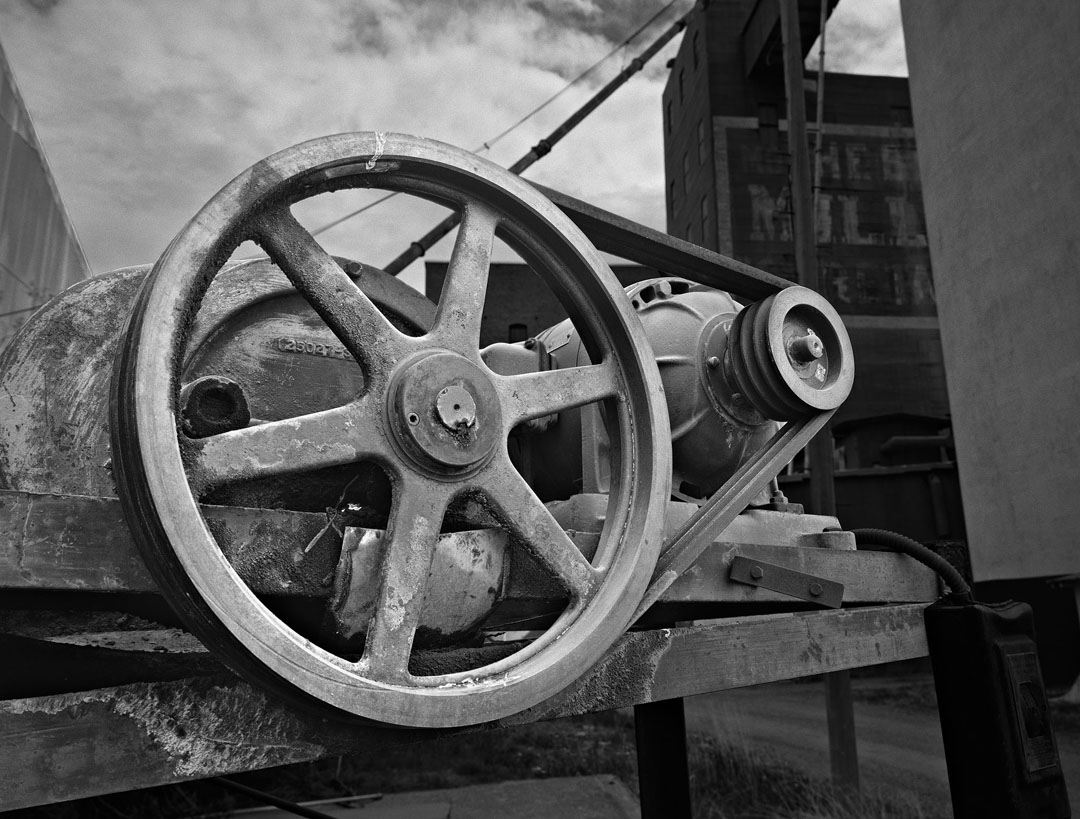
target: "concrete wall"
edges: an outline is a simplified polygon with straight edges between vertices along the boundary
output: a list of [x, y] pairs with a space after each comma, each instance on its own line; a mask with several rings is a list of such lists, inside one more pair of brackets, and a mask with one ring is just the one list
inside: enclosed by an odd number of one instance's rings
[[1080, 2], [1017, 3], [1012, 0], [903, 0], [902, 9], [927, 224], [973, 570], [977, 581], [1080, 573], [1080, 507], [1076, 480], [1080, 459], [1080, 177]]

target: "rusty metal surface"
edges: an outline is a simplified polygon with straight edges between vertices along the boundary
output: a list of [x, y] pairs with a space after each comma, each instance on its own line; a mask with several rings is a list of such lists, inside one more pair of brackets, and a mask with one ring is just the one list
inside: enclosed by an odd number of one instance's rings
[[105, 423], [113, 359], [120, 330], [149, 267], [134, 267], [86, 280], [61, 293], [25, 324], [0, 356], [0, 488], [30, 492], [50, 492], [94, 496], [116, 496], [110, 471], [111, 453]]
[[[116, 271], [81, 282], [57, 296], [25, 325], [0, 358], [0, 489], [104, 497], [116, 497], [107, 419], [111, 376], [120, 333], [149, 265]], [[361, 386], [360, 372], [336, 355], [340, 347], [281, 272], [268, 260], [256, 260], [227, 268], [212, 284], [194, 320], [186, 352], [185, 382], [207, 375], [227, 376], [241, 385], [257, 419], [274, 419], [346, 402]], [[436, 307], [402, 282], [356, 261], [338, 260], [398, 328], [414, 332], [431, 325]], [[218, 501], [254, 506], [281, 505], [317, 510], [334, 502], [344, 482], [330, 476], [322, 481], [309, 479], [299, 487], [258, 487], [252, 491], [238, 491]]]
[[757, 588], [762, 588], [829, 608], [840, 608], [844, 599], [844, 584], [818, 576], [737, 554], [732, 560], [728, 577], [733, 581]]

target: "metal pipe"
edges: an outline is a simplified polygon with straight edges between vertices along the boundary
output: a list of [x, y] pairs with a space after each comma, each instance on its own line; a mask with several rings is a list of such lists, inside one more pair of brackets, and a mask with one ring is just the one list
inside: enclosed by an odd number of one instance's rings
[[829, 0], [821, 0], [819, 29], [820, 33], [819, 42], [819, 59], [816, 96], [816, 111], [817, 129], [815, 137], [814, 158], [813, 201], [813, 217], [816, 230], [818, 214], [818, 206], [821, 188], [824, 106], [825, 70], [826, 38], [826, 28]]
[[[508, 169], [513, 173], [520, 174], [538, 160], [544, 156], [563, 138], [636, 73], [686, 26], [690, 17], [699, 7], [695, 4], [694, 8], [668, 28], [624, 69], [559, 126], [546, 137], [542, 139]], [[460, 214], [454, 213], [445, 218], [421, 238], [411, 243], [408, 249], [390, 262], [382, 270], [393, 275], [398, 275], [411, 263], [424, 255], [437, 242], [449, 233], [460, 221]]]

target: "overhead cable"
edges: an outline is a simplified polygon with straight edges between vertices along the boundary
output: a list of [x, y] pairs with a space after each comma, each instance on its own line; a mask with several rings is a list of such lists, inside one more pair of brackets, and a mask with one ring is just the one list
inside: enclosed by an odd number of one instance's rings
[[[604, 86], [548, 136], [542, 139], [527, 153], [507, 169], [512, 173], [520, 174], [538, 160], [549, 153], [554, 145], [563, 138], [636, 73], [672, 39], [686, 27], [690, 17], [697, 8], [696, 3], [693, 8], [665, 30], [656, 40], [631, 61], [629, 65]], [[421, 238], [411, 243], [408, 249], [384, 267], [385, 272], [397, 275], [416, 259], [421, 257], [437, 242], [459, 224], [461, 216], [455, 212], [448, 216]]]
[[[523, 125], [529, 120], [587, 77], [604, 63], [626, 47], [674, 5], [680, 0], [671, 0], [619, 44], [605, 55], [568, 82], [558, 91], [494, 137], [484, 142], [472, 152], [480, 154], [487, 151], [498, 142]], [[339, 225], [348, 220], [398, 195], [398, 192], [392, 192], [312, 231], [312, 235], [316, 236]]]

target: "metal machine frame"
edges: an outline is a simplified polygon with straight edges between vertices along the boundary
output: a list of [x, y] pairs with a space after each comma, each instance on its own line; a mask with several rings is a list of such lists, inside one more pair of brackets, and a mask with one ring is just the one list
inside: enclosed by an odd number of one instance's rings
[[[782, 530], [773, 542], [748, 536], [739, 514], [833, 415], [830, 409], [786, 424], [766, 447], [751, 457], [688, 521], [663, 534], [666, 545], [631, 621], [638, 622], [582, 674], [553, 696], [519, 713], [502, 713], [481, 728], [501, 727], [630, 705], [638, 707], [639, 734], [670, 745], [641, 768], [643, 797], [681, 784], [665, 781], [662, 758], [686, 749], [680, 730], [655, 731], [670, 717], [662, 703], [695, 694], [919, 657], [928, 653], [921, 611], [940, 591], [931, 571], [900, 555], [830, 547], [828, 526], [815, 526], [818, 535]], [[113, 685], [76, 693], [28, 696], [0, 701], [0, 772], [6, 775], [0, 808], [7, 809], [318, 759], [360, 748], [417, 741], [461, 728], [406, 728], [341, 722], [287, 704], [225, 671], [191, 635], [174, 629], [67, 638], [72, 662], [124, 652], [133, 639], [200, 669], [199, 676], [180, 676], [170, 681]], [[31, 592], [36, 589], [147, 591], [159, 589], [143, 563], [116, 499], [0, 491], [0, 587]], [[755, 301], [773, 296], [789, 286], [789, 282], [709, 250], [660, 233], [552, 190], [540, 190], [600, 250]], [[703, 596], [720, 603], [768, 603], [784, 611], [678, 627], [663, 606]], [[81, 542], [92, 536], [111, 537], [110, 566], [92, 566]], [[326, 522], [313, 513], [275, 512], [273, 525], [316, 530]], [[838, 584], [847, 609], [804, 610], [829, 597]], [[238, 527], [251, 524], [244, 509], [228, 511]], [[800, 537], [819, 538], [806, 549], [783, 544]]]

